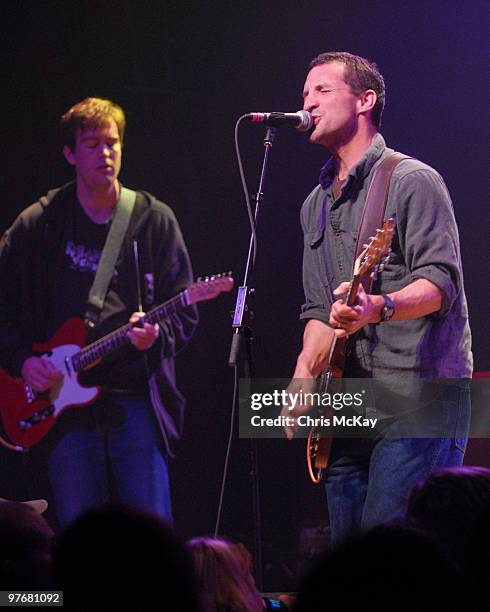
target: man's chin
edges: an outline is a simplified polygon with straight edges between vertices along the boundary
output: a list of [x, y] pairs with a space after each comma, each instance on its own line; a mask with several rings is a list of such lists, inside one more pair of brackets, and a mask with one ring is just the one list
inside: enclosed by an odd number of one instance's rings
[[117, 190], [117, 183], [118, 185], [117, 179], [111, 178], [111, 180], [105, 179], [107, 180], [94, 180], [91, 184], [90, 188], [95, 192], [108, 193]]
[[323, 132], [313, 129], [309, 136], [309, 139], [311, 143], [323, 146], [329, 151], [332, 151], [332, 148], [336, 149], [335, 148], [336, 141], [335, 134], [330, 134], [332, 133], [327, 134]]
[[116, 184], [117, 182], [117, 176], [112, 173], [110, 174], [103, 175], [97, 176], [94, 180], [94, 184], [101, 186], [109, 187]]
[[309, 137], [310, 142], [315, 143], [313, 144], [318, 144], [318, 134], [316, 133], [316, 129], [317, 128], [313, 127], [310, 132]]
[[327, 146], [325, 143], [323, 134], [315, 132], [315, 130], [313, 130], [309, 137], [310, 142], [314, 144], [325, 146]]

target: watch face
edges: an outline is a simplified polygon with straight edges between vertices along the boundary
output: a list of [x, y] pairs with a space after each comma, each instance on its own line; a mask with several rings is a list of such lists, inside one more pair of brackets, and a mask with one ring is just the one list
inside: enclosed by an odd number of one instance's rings
[[385, 305], [383, 307], [381, 311], [381, 321], [389, 321], [392, 317], [394, 313], [394, 305], [391, 299], [386, 296], [384, 296], [385, 301]]
[[393, 311], [391, 308], [387, 307], [386, 306], [383, 310], [383, 320], [388, 320], [392, 317], [393, 313]]

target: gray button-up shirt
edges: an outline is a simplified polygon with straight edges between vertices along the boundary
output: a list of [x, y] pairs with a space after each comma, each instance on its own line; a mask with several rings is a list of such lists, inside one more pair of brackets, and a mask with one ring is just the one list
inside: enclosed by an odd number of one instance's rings
[[[440, 311], [414, 320], [389, 322], [367, 325], [359, 332], [344, 375], [357, 377], [372, 376], [386, 380], [467, 378], [472, 374], [471, 338], [460, 257], [459, 238], [450, 196], [441, 176], [431, 167], [415, 159], [406, 159], [395, 168], [390, 185], [385, 219], [395, 215], [396, 227], [390, 261], [373, 286], [374, 294], [395, 292], [421, 278], [429, 280], [442, 291], [442, 307]], [[303, 281], [306, 301], [302, 308], [301, 318], [328, 322], [333, 290], [342, 282], [350, 279], [360, 219], [373, 171], [381, 161], [392, 153], [381, 135], [377, 134], [365, 154], [350, 171], [339, 198], [335, 202], [332, 195], [332, 183], [335, 173], [333, 158], [322, 168], [320, 183], [305, 200], [300, 214], [304, 237]]]

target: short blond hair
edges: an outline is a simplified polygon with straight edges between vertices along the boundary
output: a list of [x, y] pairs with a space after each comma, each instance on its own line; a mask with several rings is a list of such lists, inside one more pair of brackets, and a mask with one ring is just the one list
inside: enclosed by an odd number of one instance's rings
[[106, 126], [112, 118], [116, 124], [118, 129], [120, 140], [122, 144], [126, 123], [125, 113], [121, 107], [110, 100], [92, 97], [88, 97], [70, 108], [67, 112], [62, 115], [61, 122], [63, 144], [67, 146], [73, 151], [75, 147], [76, 139], [78, 132], [88, 129], [95, 129]]

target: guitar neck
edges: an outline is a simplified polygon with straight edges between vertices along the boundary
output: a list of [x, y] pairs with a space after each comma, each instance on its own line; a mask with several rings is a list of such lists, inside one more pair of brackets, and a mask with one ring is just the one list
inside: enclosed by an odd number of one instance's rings
[[[347, 339], [334, 336], [330, 350], [329, 358], [323, 374], [335, 379], [342, 378], [343, 373], [347, 356]], [[349, 287], [345, 297], [345, 301], [347, 305], [352, 306], [355, 301], [360, 281], [360, 275], [356, 274], [352, 276]]]
[[[383, 269], [388, 260], [390, 255], [395, 223], [394, 218], [390, 218], [384, 222], [382, 229], [377, 229], [375, 235], [369, 239], [369, 243], [364, 245], [364, 249], [354, 262], [353, 271], [348, 290], [344, 298], [345, 303], [351, 307], [355, 302], [360, 282], [362, 276], [370, 274], [372, 278]], [[334, 337], [333, 342], [330, 352], [330, 357], [327, 365], [322, 375], [330, 376], [334, 378], [341, 378], [343, 373], [347, 356], [348, 342], [346, 337], [340, 338]]]
[[[72, 357], [72, 364], [75, 371], [78, 372], [92, 365], [117, 349], [129, 343], [127, 334], [134, 326], [129, 323], [113, 331], [85, 347]], [[191, 303], [187, 289], [186, 289], [173, 298], [149, 311], [139, 321], [139, 326], [145, 323], [154, 324], [180, 311]]]
[[356, 299], [358, 289], [360, 282], [360, 275], [353, 275], [350, 282], [349, 288], [346, 295], [345, 302], [348, 306], [352, 306]]

